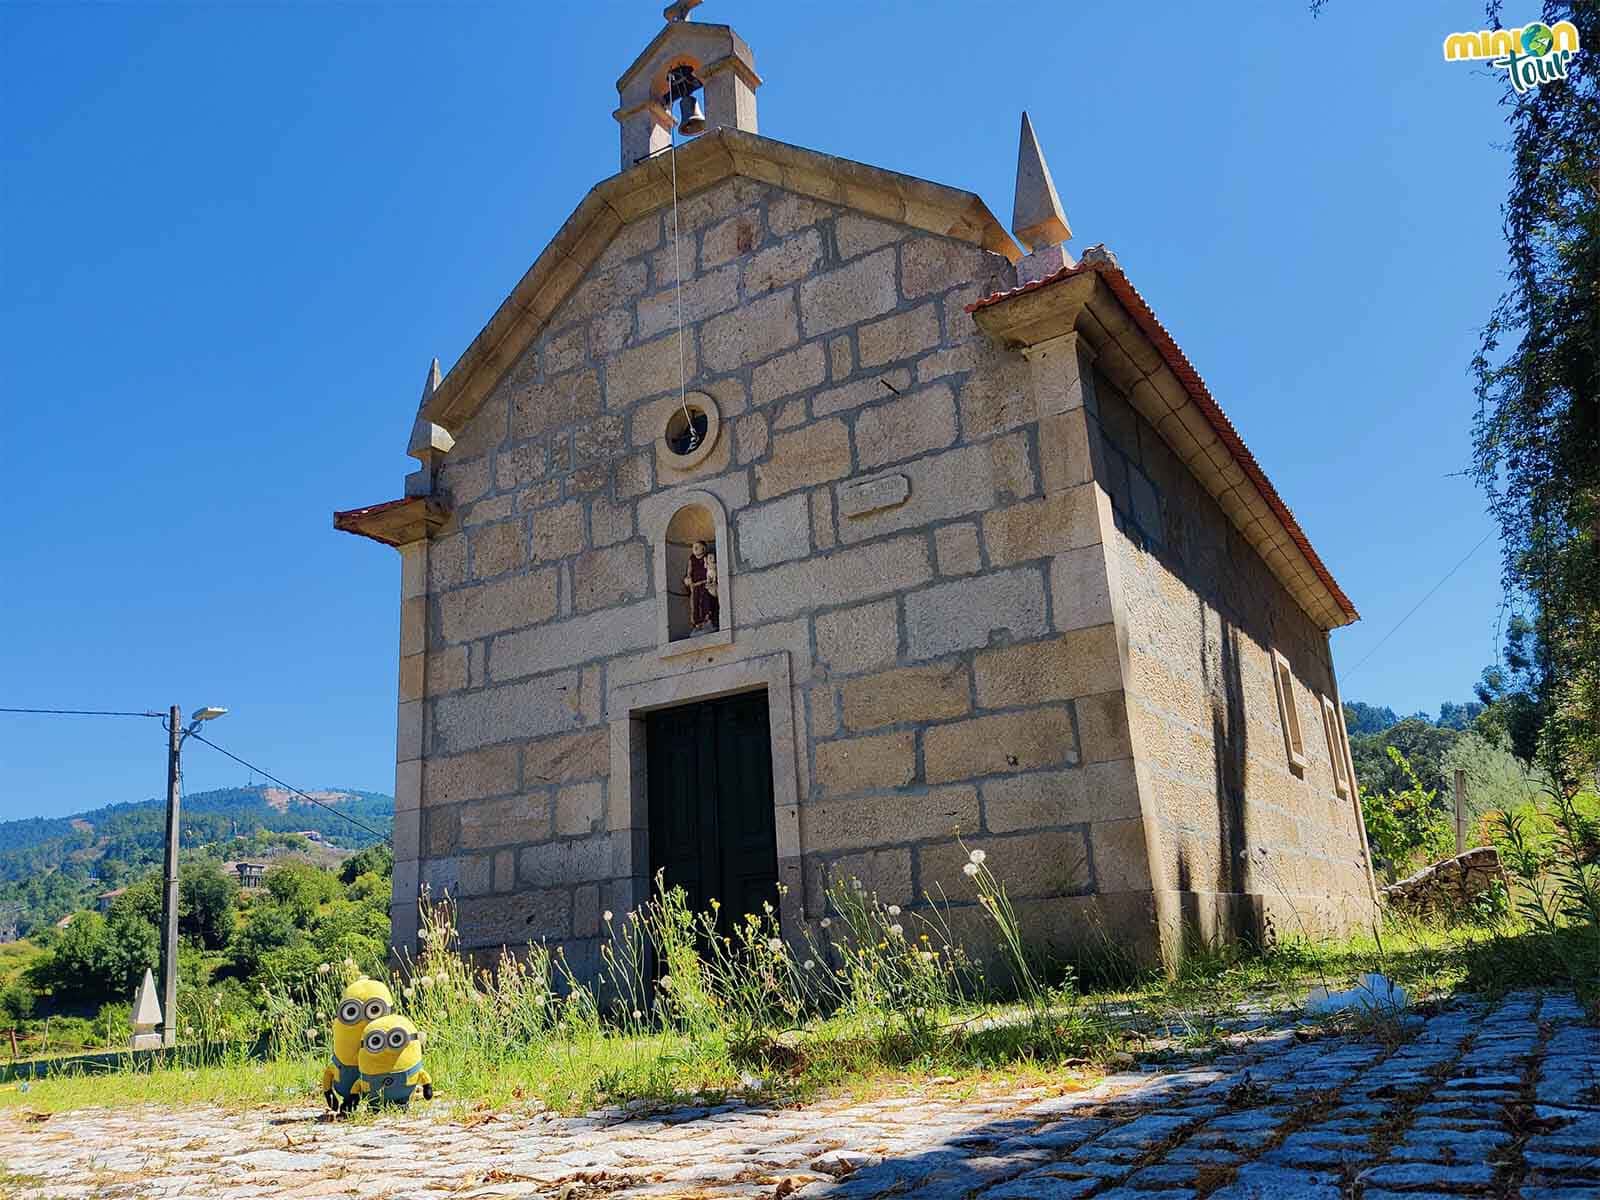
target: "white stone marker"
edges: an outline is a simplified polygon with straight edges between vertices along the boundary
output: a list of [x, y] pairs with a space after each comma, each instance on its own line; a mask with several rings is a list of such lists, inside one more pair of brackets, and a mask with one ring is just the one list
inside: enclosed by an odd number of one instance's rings
[[151, 971], [147, 968], [142, 982], [136, 991], [130, 1021], [133, 1032], [132, 1039], [132, 1049], [136, 1050], [161, 1048], [162, 1043], [161, 1035], [155, 1031], [162, 1021], [162, 1012], [156, 996], [156, 987]]

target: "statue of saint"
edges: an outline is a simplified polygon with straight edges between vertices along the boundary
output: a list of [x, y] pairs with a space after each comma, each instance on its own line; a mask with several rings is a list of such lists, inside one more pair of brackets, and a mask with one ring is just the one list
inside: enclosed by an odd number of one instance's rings
[[708, 549], [703, 541], [696, 540], [691, 545], [687, 571], [683, 582], [688, 589], [691, 631], [697, 633], [717, 629], [719, 625], [719, 612], [717, 562], [714, 551]]

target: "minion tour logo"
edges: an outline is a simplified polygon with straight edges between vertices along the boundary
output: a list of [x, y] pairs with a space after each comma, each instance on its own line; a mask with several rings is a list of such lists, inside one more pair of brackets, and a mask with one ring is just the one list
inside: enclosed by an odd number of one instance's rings
[[1506, 71], [1514, 88], [1520, 95], [1543, 83], [1567, 79], [1569, 60], [1580, 50], [1578, 30], [1571, 22], [1561, 21], [1552, 26], [1536, 22], [1523, 27], [1449, 34], [1444, 40], [1443, 50], [1446, 61], [1469, 61], [1488, 60], [1490, 66]]

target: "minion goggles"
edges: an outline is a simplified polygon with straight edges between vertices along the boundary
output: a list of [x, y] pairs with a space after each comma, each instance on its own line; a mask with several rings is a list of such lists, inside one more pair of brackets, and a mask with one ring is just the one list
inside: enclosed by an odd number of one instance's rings
[[352, 998], [346, 1000], [341, 1004], [336, 1017], [342, 1023], [353, 1025], [364, 1019], [368, 1021], [376, 1020], [389, 1014], [391, 1010], [390, 1005], [381, 998], [373, 998], [363, 1002], [358, 999]]
[[376, 1030], [370, 1032], [363, 1040], [363, 1048], [372, 1053], [380, 1053], [387, 1047], [392, 1050], [401, 1050], [411, 1041], [421, 1041], [421, 1033], [397, 1028], [388, 1031]]

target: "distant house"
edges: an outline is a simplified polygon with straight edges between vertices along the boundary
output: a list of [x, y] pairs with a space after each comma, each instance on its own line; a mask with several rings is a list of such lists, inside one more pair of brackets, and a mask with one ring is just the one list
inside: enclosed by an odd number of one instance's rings
[[69, 927], [73, 922], [77, 914], [75, 913], [69, 913], [58, 920], [55, 924], [56, 929], [64, 930]]
[[231, 864], [238, 876], [240, 888], [256, 888], [262, 886], [264, 874], [267, 868], [266, 864], [242, 862]]
[[100, 893], [96, 898], [95, 905], [97, 911], [104, 914], [110, 910], [117, 898], [125, 894], [127, 888], [118, 888]]
[[295, 831], [296, 835], [315, 843], [321, 843], [323, 840], [323, 836], [319, 831], [311, 830], [304, 830], [302, 831]]

